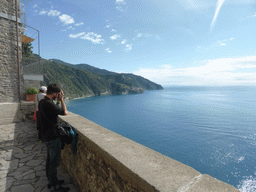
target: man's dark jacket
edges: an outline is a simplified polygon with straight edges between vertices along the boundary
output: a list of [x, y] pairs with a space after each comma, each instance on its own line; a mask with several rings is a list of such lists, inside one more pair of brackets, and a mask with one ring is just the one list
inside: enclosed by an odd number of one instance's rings
[[42, 133], [42, 140], [45, 141], [49, 141], [54, 140], [61, 137], [60, 136], [57, 128], [58, 120], [58, 115], [64, 115], [65, 113], [64, 109], [58, 106], [51, 100], [46, 95], [45, 98], [40, 101], [39, 104], [39, 115], [41, 119]]

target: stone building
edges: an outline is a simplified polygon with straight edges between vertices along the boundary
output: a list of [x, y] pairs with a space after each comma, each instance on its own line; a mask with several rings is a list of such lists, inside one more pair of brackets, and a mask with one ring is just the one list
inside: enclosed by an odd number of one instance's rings
[[[24, 113], [22, 113], [28, 106], [33, 107], [34, 103], [29, 104], [24, 102], [25, 96], [25, 86], [23, 75], [23, 68], [21, 63], [22, 59], [21, 27], [22, 25], [20, 18], [21, 17], [20, 4], [19, 0], [0, 0], [0, 124], [5, 124], [14, 122], [18, 122], [24, 119]], [[17, 27], [18, 29], [18, 41], [17, 38]], [[17, 18], [16, 15], [16, 5], [17, 7]], [[19, 54], [17, 54], [17, 50], [19, 50]]]
[[[0, 3], [0, 103], [7, 102], [19, 102], [19, 77], [20, 79], [20, 84], [22, 84], [22, 77], [18, 74], [19, 70], [18, 66], [19, 67], [17, 59], [17, 47], [16, 24], [16, 11], [15, 0], [1, 0]], [[21, 62], [22, 48], [21, 41], [18, 43], [19, 47], [19, 58]], [[18, 8], [18, 27], [19, 29], [21, 24], [20, 21], [20, 11]], [[21, 38], [21, 34], [19, 31], [19, 41]], [[19, 8], [19, 1], [16, 2]]]

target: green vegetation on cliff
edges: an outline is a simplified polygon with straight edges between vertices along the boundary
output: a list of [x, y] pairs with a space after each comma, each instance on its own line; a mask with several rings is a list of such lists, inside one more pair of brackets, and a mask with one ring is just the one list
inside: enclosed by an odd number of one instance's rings
[[72, 98], [83, 97], [92, 95], [113, 94], [143, 93], [145, 89], [148, 90], [163, 89], [162, 86], [152, 82], [142, 77], [131, 74], [119, 73], [112, 72], [102, 69], [96, 68], [87, 64], [83, 64], [73, 65], [56, 59], [46, 60], [41, 58], [40, 63], [43, 66], [38, 66], [39, 64], [37, 55], [33, 55], [28, 59], [24, 63], [26, 69], [26, 73], [36, 73], [32, 71], [37, 68], [43, 68], [44, 82], [42, 82], [42, 85], [48, 85], [51, 83], [56, 83], [60, 85], [64, 91], [66, 96]]

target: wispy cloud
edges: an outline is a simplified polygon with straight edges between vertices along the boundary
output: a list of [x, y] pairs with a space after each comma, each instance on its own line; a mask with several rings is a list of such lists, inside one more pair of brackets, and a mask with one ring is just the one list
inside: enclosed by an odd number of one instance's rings
[[250, 18], [256, 17], [256, 12], [254, 15], [247, 17]]
[[151, 34], [145, 33], [137, 33], [136, 38], [132, 39], [135, 40], [137, 38], [147, 38], [153, 36]]
[[56, 10], [51, 9], [51, 10], [48, 11], [43, 9], [43, 11], [42, 9], [39, 13], [39, 15], [43, 15], [47, 14], [49, 16], [58, 16], [62, 13]]
[[102, 36], [97, 34], [93, 32], [88, 32], [87, 34], [80, 36], [80, 38], [86, 40], [90, 41], [94, 44], [102, 44], [104, 43], [104, 39], [102, 39]]
[[75, 23], [74, 19], [70, 16], [66, 14], [61, 14], [63, 15], [59, 16], [60, 21], [65, 25], [67, 25]]
[[85, 24], [82, 22], [74, 24], [76, 26], [80, 26]]
[[120, 43], [122, 44], [126, 44], [127, 40], [125, 39]]
[[107, 51], [109, 53], [113, 52], [109, 49], [111, 48], [107, 48], [107, 49], [104, 50]]
[[132, 50], [132, 44], [126, 44], [126, 49], [125, 49], [127, 52]]
[[70, 29], [74, 30], [76, 29], [72, 26], [70, 26], [66, 29], [69, 30]]
[[116, 8], [117, 10], [121, 12], [125, 12], [125, 9], [124, 11], [123, 7], [126, 3], [125, 0], [116, 0], [116, 4], [118, 5]]
[[115, 40], [121, 37], [120, 35], [116, 34], [112, 36], [110, 36], [110, 38], [111, 40]]
[[42, 15], [47, 14], [47, 11], [43, 10], [42, 9], [39, 13], [39, 15]]
[[35, 8], [39, 5], [36, 4], [32, 7]]
[[116, 32], [118, 30], [112, 29], [111, 32]]
[[202, 65], [198, 67], [194, 67], [178, 69], [173, 69], [171, 65], [165, 65], [158, 69], [150, 68], [140, 69], [133, 73], [139, 75], [161, 84], [188, 85], [251, 85], [256, 84], [256, 72], [242, 72], [240, 71], [248, 69], [256, 71], [256, 56], [249, 56], [251, 57], [233, 58], [224, 58], [212, 60], [204, 61]]
[[204, 51], [212, 49], [217, 47], [229, 45], [228, 44], [236, 38], [233, 37], [231, 38], [218, 41], [207, 47], [198, 46], [197, 49], [197, 51]]
[[124, 12], [124, 8], [123, 10], [122, 6], [117, 6], [116, 9], [121, 12]]
[[76, 34], [70, 34], [69, 37], [72, 38], [77, 38], [82, 36], [85, 35], [85, 32], [81, 32], [83, 33], [79, 33], [75, 35]]
[[213, 27], [217, 18], [219, 12], [225, 0], [218, 0], [215, 11], [214, 17], [211, 23], [211, 31]]
[[121, 5], [126, 4], [125, 0], [116, 0], [116, 4]]
[[58, 16], [62, 13], [56, 10], [51, 10], [49, 11], [48, 12], [48, 16]]

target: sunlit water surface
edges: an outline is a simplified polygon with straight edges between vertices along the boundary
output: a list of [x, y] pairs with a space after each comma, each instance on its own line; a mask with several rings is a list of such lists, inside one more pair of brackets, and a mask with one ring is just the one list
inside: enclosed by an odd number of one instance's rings
[[256, 152], [256, 87], [239, 86], [225, 87], [167, 87], [163, 90], [147, 91], [142, 94], [131, 95], [101, 96], [80, 99], [69, 101], [67, 104], [69, 111], [76, 113], [102, 126], [128, 138], [192, 167], [204, 174], [208, 174], [218, 179], [228, 183], [238, 188], [244, 192], [249, 192], [256, 191], [256, 174], [255, 170]]

